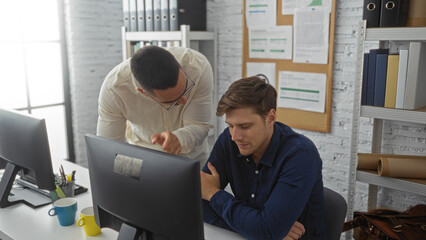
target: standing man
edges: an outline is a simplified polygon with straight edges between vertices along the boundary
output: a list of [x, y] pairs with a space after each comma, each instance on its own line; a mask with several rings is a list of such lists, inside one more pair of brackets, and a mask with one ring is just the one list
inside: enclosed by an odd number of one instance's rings
[[[307, 138], [293, 131], [290, 127], [276, 121], [276, 104], [277, 94], [273, 86], [258, 77], [250, 77], [233, 83], [219, 101], [216, 115], [221, 116], [225, 113], [225, 120], [228, 126], [219, 137], [206, 164], [201, 171], [201, 182], [204, 214], [204, 220], [209, 223], [235, 231], [249, 239], [323, 239], [327, 239], [325, 221], [325, 211], [322, 176], [322, 161], [314, 144]], [[229, 182], [234, 195], [223, 190]]]
[[146, 46], [138, 51], [129, 59], [116, 66], [106, 77], [101, 89], [99, 99], [97, 135], [123, 141], [153, 149], [160, 150], [173, 154], [180, 154], [186, 157], [199, 160], [203, 165], [208, 156], [207, 142], [206, 138], [210, 127], [209, 122], [211, 115], [213, 74], [211, 66], [205, 56], [191, 49], [178, 47], [166, 49], [155, 46]]

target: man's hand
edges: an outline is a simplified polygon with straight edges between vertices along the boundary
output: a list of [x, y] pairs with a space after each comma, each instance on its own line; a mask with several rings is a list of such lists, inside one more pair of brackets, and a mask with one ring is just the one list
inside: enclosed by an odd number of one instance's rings
[[283, 240], [294, 240], [298, 239], [303, 236], [304, 232], [305, 234], [305, 229], [303, 225], [300, 223], [296, 221], [290, 230], [286, 237], [283, 238]]
[[202, 198], [205, 200], [210, 201], [211, 198], [214, 194], [220, 190], [220, 181], [218, 172], [217, 172], [215, 167], [209, 162], [207, 163], [208, 168], [212, 174], [211, 175], [202, 171], [200, 171], [201, 182]]
[[178, 155], [181, 151], [181, 145], [177, 137], [173, 133], [169, 132], [163, 132], [159, 133], [156, 133], [151, 136], [151, 140], [152, 144], [158, 144], [162, 146], [163, 150], [167, 152], [168, 153]]

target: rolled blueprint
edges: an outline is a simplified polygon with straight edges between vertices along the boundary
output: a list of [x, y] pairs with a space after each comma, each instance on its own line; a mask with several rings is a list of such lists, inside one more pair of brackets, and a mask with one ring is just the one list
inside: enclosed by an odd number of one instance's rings
[[383, 157], [379, 158], [378, 165], [378, 174], [381, 176], [393, 177], [410, 178], [421, 178], [426, 179], [426, 157], [423, 159], [401, 158], [387, 158]]
[[379, 158], [394, 158], [413, 159], [426, 159], [426, 156], [422, 156], [404, 155], [390, 154], [370, 153], [358, 153], [358, 162], [357, 169], [364, 170], [373, 170], [377, 171], [378, 164]]

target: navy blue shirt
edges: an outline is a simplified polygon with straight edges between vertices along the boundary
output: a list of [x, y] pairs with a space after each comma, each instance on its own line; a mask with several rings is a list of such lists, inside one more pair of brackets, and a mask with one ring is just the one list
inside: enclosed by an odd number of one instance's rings
[[[327, 239], [325, 220], [325, 212], [322, 176], [322, 161], [314, 144], [307, 138], [295, 132], [289, 127], [277, 121], [274, 126], [274, 131], [270, 144], [257, 165], [252, 160], [250, 156], [241, 156], [237, 146], [232, 140], [228, 127], [218, 138], [208, 160], [217, 170], [220, 176], [221, 190], [212, 196], [210, 202], [203, 200], [204, 221], [225, 228], [235, 231], [249, 239], [281, 239], [285, 237], [295, 222], [298, 221], [304, 225], [306, 231], [302, 239]], [[223, 189], [229, 183], [235, 197]], [[210, 173], [206, 165], [202, 168], [204, 172]]]

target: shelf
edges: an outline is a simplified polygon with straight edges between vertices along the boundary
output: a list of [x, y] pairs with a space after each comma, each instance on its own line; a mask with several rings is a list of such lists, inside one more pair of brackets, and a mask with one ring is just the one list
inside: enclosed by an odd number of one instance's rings
[[394, 40], [395, 41], [426, 41], [426, 27], [401, 27], [397, 28], [369, 28], [366, 30], [365, 39], [367, 41], [390, 41]]
[[[178, 41], [182, 40], [182, 32], [180, 31], [146, 31], [144, 32], [126, 32], [125, 35], [125, 39], [128, 41]], [[214, 40], [214, 32], [194, 31], [189, 31], [188, 36], [189, 40]]]
[[362, 171], [358, 170], [356, 173], [356, 180], [362, 182], [375, 185], [389, 188], [397, 190], [409, 192], [421, 195], [426, 196], [426, 179], [415, 179], [397, 178], [393, 178], [380, 176], [374, 171], [368, 171], [364, 170]]
[[418, 110], [414, 110], [396, 109], [379, 107], [369, 106], [361, 106], [360, 113], [361, 117], [368, 117], [381, 119], [388, 120], [403, 121], [407, 122], [416, 123], [426, 124], [426, 106]]

